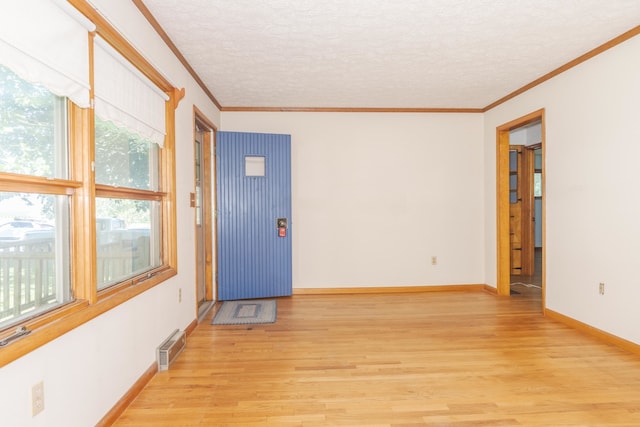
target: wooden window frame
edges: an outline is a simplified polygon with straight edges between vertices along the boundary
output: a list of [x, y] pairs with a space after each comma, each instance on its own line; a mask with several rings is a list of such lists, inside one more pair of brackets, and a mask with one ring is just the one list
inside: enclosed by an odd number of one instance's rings
[[[70, 248], [72, 301], [56, 308], [0, 331], [0, 340], [11, 335], [17, 326], [25, 328], [31, 332], [0, 349], [0, 368], [130, 299], [135, 297], [177, 274], [176, 186], [175, 147], [175, 110], [184, 95], [184, 89], [177, 89], [157, 70], [85, 0], [68, 0], [71, 4], [96, 25], [96, 33], [90, 33], [90, 76], [93, 85], [93, 38], [97, 34], [103, 38], [164, 92], [170, 97], [165, 103], [166, 135], [164, 145], [159, 151], [159, 191], [113, 189], [103, 185], [96, 185], [93, 165], [94, 157], [94, 109], [83, 109], [68, 101], [68, 137], [70, 176], [69, 180], [51, 179], [0, 172], [0, 191], [44, 192], [50, 194], [71, 194], [71, 237]], [[126, 192], [130, 197], [161, 201], [161, 266], [99, 291], [97, 287], [95, 200], [97, 196], [114, 195], [121, 197]]]

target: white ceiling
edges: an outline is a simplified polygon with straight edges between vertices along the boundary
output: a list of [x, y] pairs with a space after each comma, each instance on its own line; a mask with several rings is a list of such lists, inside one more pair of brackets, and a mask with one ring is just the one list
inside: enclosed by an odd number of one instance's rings
[[142, 0], [145, 5], [222, 107], [413, 108], [482, 108], [640, 24], [640, 0], [264, 0]]

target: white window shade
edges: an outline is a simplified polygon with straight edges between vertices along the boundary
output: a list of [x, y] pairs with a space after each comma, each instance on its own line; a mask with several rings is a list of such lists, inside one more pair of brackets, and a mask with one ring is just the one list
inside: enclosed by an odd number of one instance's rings
[[74, 103], [83, 108], [90, 107], [89, 60], [89, 41], [88, 32], [95, 31], [95, 26], [65, 1], [46, 0], [3, 1], [0, 17], [0, 62], [27, 81], [43, 85], [54, 94], [70, 98]]
[[162, 146], [166, 132], [165, 121], [165, 103], [169, 98], [167, 94], [162, 91], [105, 41], [96, 36], [95, 40], [94, 59], [95, 113], [105, 120], [112, 121]]

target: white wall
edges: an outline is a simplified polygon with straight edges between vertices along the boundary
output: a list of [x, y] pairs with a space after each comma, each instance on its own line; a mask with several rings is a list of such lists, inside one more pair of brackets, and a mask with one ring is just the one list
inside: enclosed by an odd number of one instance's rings
[[[188, 206], [188, 193], [193, 190], [192, 110], [194, 103], [216, 125], [222, 123], [224, 130], [290, 133], [293, 147], [294, 287], [384, 286], [495, 283], [495, 127], [540, 108], [546, 107], [546, 194], [547, 305], [551, 309], [640, 344], [640, 311], [636, 306], [640, 296], [640, 287], [635, 283], [638, 252], [640, 248], [640, 199], [633, 190], [640, 178], [636, 162], [640, 155], [640, 129], [637, 125], [640, 90], [640, 37], [629, 41], [482, 115], [478, 114], [224, 113], [220, 115], [130, 1], [92, 0], [115, 26], [177, 85], [186, 87], [186, 96], [177, 111], [177, 197], [179, 275], [0, 369], [0, 397], [3, 426], [93, 426], [153, 362], [155, 347], [175, 328], [183, 329], [195, 318], [194, 213]], [[45, 411], [32, 419], [30, 412], [30, 386], [44, 379]], [[597, 294], [597, 283], [606, 282], [605, 296]], [[437, 255], [440, 264], [431, 267], [430, 256]], [[182, 288], [183, 303], [177, 303], [178, 288]]]
[[[155, 347], [174, 330], [186, 328], [196, 317], [194, 250], [194, 211], [189, 206], [189, 192], [193, 191], [193, 109], [194, 103], [215, 125], [220, 121], [219, 112], [188, 74], [133, 4], [129, 1], [92, 0], [113, 25], [177, 86], [186, 88], [186, 95], [176, 112], [177, 219], [178, 231], [178, 275], [136, 298], [131, 300], [0, 369], [0, 426], [48, 426], [83, 427], [95, 425], [129, 389], [133, 384], [155, 361]], [[44, 380], [45, 408], [43, 413], [31, 418], [31, 386]], [[182, 303], [178, 303], [178, 288], [182, 288]]]
[[[483, 118], [481, 114], [324, 113], [301, 112], [222, 112], [222, 130], [292, 134], [293, 238], [293, 287], [298, 288], [402, 286], [484, 283], [484, 237], [482, 140]], [[431, 265], [431, 256], [438, 256], [438, 265]]]
[[509, 145], [522, 145], [527, 146], [537, 144], [541, 142], [542, 138], [542, 127], [541, 122], [537, 122], [532, 124], [521, 127], [510, 131], [509, 138]]
[[[485, 164], [486, 260], [487, 282], [495, 286], [496, 281], [495, 174], [496, 127], [541, 108], [545, 108], [546, 202], [546, 295], [548, 308], [615, 335], [640, 344], [640, 309], [640, 287], [637, 282], [638, 255], [640, 251], [640, 198], [636, 190], [640, 177], [640, 133], [638, 104], [640, 97], [640, 35], [629, 40], [495, 108], [485, 114]], [[598, 282], [605, 282], [605, 295], [598, 295]]]

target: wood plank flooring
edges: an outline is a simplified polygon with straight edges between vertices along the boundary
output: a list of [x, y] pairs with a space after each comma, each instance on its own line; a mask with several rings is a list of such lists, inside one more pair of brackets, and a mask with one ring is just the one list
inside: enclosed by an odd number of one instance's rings
[[526, 275], [511, 275], [510, 280], [511, 285], [510, 288], [512, 296], [517, 295], [521, 295], [527, 298], [537, 298], [542, 305], [541, 299], [542, 293], [542, 248], [535, 248], [534, 257], [534, 274], [530, 276]]
[[169, 371], [158, 373], [114, 425], [120, 426], [404, 426], [640, 426], [640, 358], [541, 316], [539, 299], [498, 297], [484, 292], [443, 292], [414, 294], [304, 295], [278, 299], [278, 318], [275, 324], [242, 326], [210, 326], [211, 313], [188, 338], [187, 347]]

